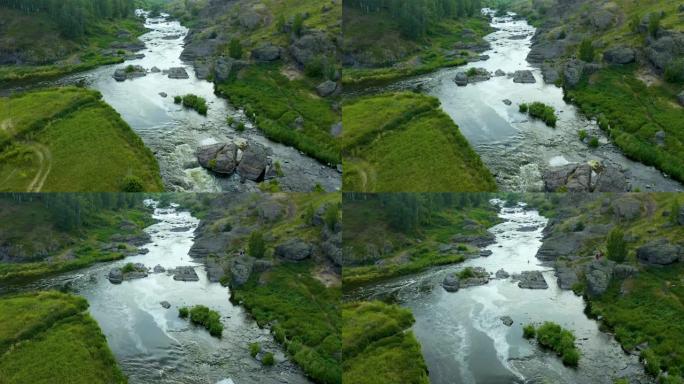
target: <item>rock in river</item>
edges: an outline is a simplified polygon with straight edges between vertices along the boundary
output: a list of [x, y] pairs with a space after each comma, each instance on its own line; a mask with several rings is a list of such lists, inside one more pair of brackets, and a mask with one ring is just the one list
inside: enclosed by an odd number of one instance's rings
[[255, 143], [250, 143], [246, 149], [245, 149], [237, 169], [238, 174], [242, 177], [254, 181], [262, 181], [265, 175], [266, 169], [270, 162], [267, 149], [262, 145]]
[[188, 266], [177, 267], [174, 271], [174, 275], [173, 279], [179, 281], [198, 281], [199, 278], [194, 269], [194, 267]]
[[238, 165], [237, 158], [237, 153], [238, 149], [236, 145], [232, 143], [217, 143], [199, 147], [197, 150], [197, 156], [199, 164], [203, 167], [211, 170], [214, 172], [222, 174], [233, 174]]
[[171, 79], [187, 79], [190, 77], [184, 67], [174, 67], [173, 68], [169, 68], [168, 73], [168, 77]]
[[519, 276], [520, 280], [518, 284], [519, 288], [530, 289], [547, 289], [548, 285], [545, 280], [542, 273], [539, 271], [523, 271]]
[[122, 82], [126, 80], [146, 76], [147, 74], [146, 70], [141, 66], [138, 65], [134, 66], [130, 65], [123, 68], [119, 68], [115, 70], [115, 72], [113, 76], [116, 81]]
[[442, 283], [443, 288], [447, 291], [450, 292], [455, 292], [459, 290], [460, 286], [460, 279], [454, 274], [449, 273], [444, 279]]
[[519, 70], [514, 73], [513, 80], [516, 83], [536, 83], [536, 80], [530, 70]]
[[508, 326], [508, 327], [512, 326], [514, 322], [510, 316], [501, 316], [500, 319], [504, 325]]
[[510, 275], [510, 274], [503, 269], [499, 269], [495, 274], [496, 278], [501, 279], [505, 279], [511, 276]]
[[168, 301], [164, 301], [160, 302], [160, 304], [163, 308], [168, 309], [172, 306], [171, 305]]

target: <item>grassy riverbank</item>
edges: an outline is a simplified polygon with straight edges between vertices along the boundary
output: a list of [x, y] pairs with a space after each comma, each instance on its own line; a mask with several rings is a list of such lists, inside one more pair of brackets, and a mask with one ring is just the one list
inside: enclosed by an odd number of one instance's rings
[[0, 6], [0, 19], [8, 21], [0, 26], [0, 49], [5, 48], [6, 52], [19, 56], [24, 64], [18, 65], [4, 65], [0, 67], [0, 87], [27, 81], [47, 80], [76, 72], [85, 71], [103, 65], [123, 62], [129, 52], [124, 49], [114, 49], [110, 48], [113, 43], [128, 43], [135, 42], [136, 38], [146, 31], [141, 20], [132, 16], [121, 19], [99, 19], [89, 24], [87, 34], [79, 38], [67, 38], [63, 36], [57, 23], [46, 14], [38, 13], [27, 15], [22, 12]]
[[342, 313], [343, 324], [342, 328], [343, 382], [359, 384], [387, 384], [396, 383], [425, 384], [429, 383], [427, 368], [421, 352], [420, 344], [409, 329], [415, 321], [410, 311], [395, 305], [390, 305], [379, 302], [356, 302], [343, 305]]
[[104, 103], [99, 92], [78, 88], [68, 87], [28, 92], [0, 99], [0, 186], [0, 190], [9, 191], [47, 192], [70, 191], [159, 191], [163, 189], [157, 161], [142, 141], [111, 107]]
[[[674, 103], [679, 88], [665, 83], [660, 83], [648, 86], [636, 76], [637, 67], [633, 66], [617, 67], [613, 66], [588, 77], [576, 87], [566, 90], [567, 98], [579, 107], [584, 114], [597, 118], [601, 128], [609, 133], [611, 138], [622, 151], [629, 157], [645, 164], [654, 166], [677, 180], [684, 182], [684, 122], [682, 108]], [[659, 131], [664, 133], [662, 144], [657, 142], [656, 135]]]
[[[25, 194], [22, 201], [17, 201], [10, 195], [0, 195], [0, 244], [6, 244], [8, 261], [0, 263], [0, 283], [15, 283], [28, 281], [55, 274], [86, 267], [94, 263], [120, 259], [130, 252], [135, 252], [136, 247], [127, 243], [123, 238], [130, 236], [137, 237], [142, 234], [142, 229], [152, 224], [150, 213], [140, 207], [138, 198], [131, 194], [68, 195], [64, 194], [46, 195], [34, 199]], [[112, 205], [102, 204], [103, 200], [110, 201]], [[111, 240], [117, 236], [123, 237], [119, 240]], [[105, 248], [106, 244], [113, 244]]]
[[[486, 229], [499, 222], [497, 210], [486, 202], [486, 194], [458, 195], [454, 194], [432, 195], [401, 195], [396, 197], [388, 196], [356, 200], [346, 198], [343, 208], [345, 227], [343, 234], [343, 241], [345, 245], [345, 260], [348, 264], [343, 270], [343, 283], [345, 290], [399, 276], [420, 272], [430, 267], [462, 262], [470, 255], [479, 254], [479, 248], [469, 241], [490, 238]], [[405, 221], [415, 223], [410, 229], [406, 227]]]
[[0, 382], [16, 384], [97, 384], [127, 383], [127, 379], [120, 370], [97, 323], [87, 314], [88, 302], [83, 298], [55, 292], [37, 292], [0, 298]]
[[435, 98], [424, 95], [404, 92], [364, 97], [346, 101], [343, 106], [343, 122], [345, 130], [341, 138], [344, 157], [343, 187], [345, 191], [368, 192], [398, 192], [493, 191], [497, 188], [494, 178], [452, 120], [440, 108], [439, 101]]
[[339, 286], [326, 287], [311, 275], [315, 267], [311, 262], [298, 264], [284, 264], [271, 269], [258, 277], [254, 276], [246, 285], [232, 289], [231, 300], [241, 303], [254, 317], [260, 326], [270, 325], [273, 334], [277, 341], [284, 345], [288, 353], [307, 375], [317, 383], [334, 384], [341, 383], [340, 335], [339, 331], [341, 322], [339, 304], [341, 297], [341, 290]]

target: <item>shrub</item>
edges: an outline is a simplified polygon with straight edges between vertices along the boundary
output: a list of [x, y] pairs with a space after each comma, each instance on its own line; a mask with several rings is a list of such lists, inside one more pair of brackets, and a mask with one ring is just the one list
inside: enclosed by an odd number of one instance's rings
[[249, 344], [250, 355], [254, 358], [256, 357], [261, 350], [260, 344], [256, 342], [254, 343]]
[[467, 246], [463, 244], [459, 244], [457, 247], [457, 251], [464, 252], [468, 250], [468, 247]]
[[477, 75], [478, 72], [476, 68], [473, 67], [469, 69], [468, 70], [466, 73], [468, 77], [472, 77]]
[[328, 207], [325, 213], [324, 220], [326, 224], [330, 230], [333, 230], [338, 221], [339, 211], [339, 207], [337, 204], [333, 204]]
[[274, 165], [276, 173], [276, 174], [278, 177], [282, 177], [284, 176], [284, 172], [283, 172], [281, 163], [278, 161], [276, 161]]
[[241, 42], [236, 38], [234, 38], [230, 41], [229, 46], [229, 55], [231, 58], [238, 59], [242, 58], [242, 54], [243, 55]]
[[648, 31], [651, 36], [656, 37], [658, 30], [660, 29], [661, 19], [660, 15], [659, 15], [655, 13], [651, 13], [649, 17]]
[[576, 223], [573, 229], [574, 232], [580, 232], [584, 230], [585, 228], [584, 222], [580, 221]]
[[262, 233], [258, 231], [253, 231], [250, 236], [248, 243], [248, 251], [251, 256], [257, 258], [263, 258], [265, 251], [265, 244]]
[[266, 352], [268, 353], [265, 353], [262, 359], [262, 364], [266, 366], [270, 366], [274, 365], [275, 361], [274, 360], [274, 355], [270, 352]]
[[125, 192], [144, 192], [144, 185], [141, 179], [133, 175], [129, 175], [124, 178], [122, 186], [122, 190]]
[[587, 62], [594, 62], [595, 52], [592, 43], [591, 39], [585, 39], [580, 43], [579, 50], [579, 56], [580, 60]]
[[175, 96], [174, 99], [174, 103], [177, 104], [181, 104], [183, 99], [182, 96]]
[[136, 69], [135, 68], [133, 65], [129, 65], [125, 68], [125, 72], [127, 73], [131, 73], [135, 72]]
[[323, 58], [320, 56], [316, 56], [311, 59], [306, 63], [304, 67], [304, 71], [305, 75], [311, 78], [323, 78], [325, 71], [325, 64]]
[[557, 118], [555, 114], [555, 110], [552, 107], [540, 102], [535, 102], [531, 104], [521, 104], [519, 110], [523, 113], [527, 112], [531, 117], [540, 119], [545, 122], [547, 126], [554, 127], [556, 126]]
[[292, 29], [296, 36], [300, 37], [303, 29], [303, 15], [298, 13], [295, 17], [293, 23]]
[[646, 372], [654, 377], [659, 375], [661, 370], [660, 365], [660, 359], [652, 349], [647, 349], [642, 352], [640, 356], [644, 363]]
[[189, 312], [190, 321], [194, 324], [200, 325], [207, 329], [211, 335], [219, 338], [222, 336], [223, 326], [220, 320], [220, 314], [216, 311], [212, 310], [205, 306], [201, 305], [197, 305], [189, 309], [187, 307], [179, 308], [179, 317], [183, 318], [187, 318]]
[[189, 314], [189, 309], [186, 307], [182, 307], [178, 309], [179, 313], [179, 317], [182, 318], [187, 318]]
[[598, 148], [600, 143], [597, 137], [591, 137], [589, 140], [588, 145], [592, 148]]
[[231, 126], [235, 123], [235, 118], [232, 116], [228, 116], [226, 122], [227, 120], [227, 124]]
[[[182, 97], [182, 103], [184, 107], [190, 108], [196, 110], [199, 114], [203, 115], [207, 115], [208, 108], [206, 104], [206, 99], [196, 95], [192, 94], [188, 94]], [[175, 97], [174, 103], [176, 99]]]
[[680, 203], [679, 202], [676, 196], [671, 206], [669, 220], [671, 224], [676, 225], [678, 224], [679, 213], [681, 209]]
[[240, 122], [236, 127], [236, 131], [240, 132], [244, 132], [246, 128], [246, 127], [244, 122]]
[[313, 192], [320, 193], [325, 193], [325, 190], [320, 183], [316, 183], [313, 189]]
[[624, 238], [624, 234], [620, 228], [614, 228], [609, 234], [607, 240], [607, 258], [616, 262], [622, 262], [625, 260], [627, 252], [626, 245]]
[[584, 141], [587, 138], [588, 134], [586, 130], [582, 129], [578, 132], [580, 141]]
[[523, 337], [527, 339], [531, 339], [535, 337], [536, 335], [536, 330], [534, 326], [535, 325], [529, 324], [523, 327]]
[[684, 59], [678, 59], [670, 62], [666, 67], [664, 75], [664, 79], [668, 82], [678, 84], [684, 82]]
[[575, 346], [575, 336], [569, 331], [564, 329], [558, 324], [551, 322], [546, 322], [536, 330], [536, 337], [538, 342], [543, 346], [551, 349], [561, 356], [564, 364], [571, 366], [577, 366], [580, 357], [580, 353]]
[[283, 13], [281, 13], [278, 18], [276, 24], [277, 31], [282, 32], [284, 32], [286, 23], [285, 17]]
[[136, 269], [133, 263], [127, 263], [122, 269], [123, 274], [124, 273], [127, 273], [134, 272]]
[[462, 270], [458, 272], [457, 273], [456, 275], [461, 279], [465, 279], [475, 277], [476, 275], [472, 267], [467, 267]]

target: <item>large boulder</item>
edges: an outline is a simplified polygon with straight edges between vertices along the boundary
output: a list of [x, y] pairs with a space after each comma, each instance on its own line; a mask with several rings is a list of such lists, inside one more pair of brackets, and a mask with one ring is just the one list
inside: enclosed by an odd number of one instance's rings
[[293, 238], [286, 241], [276, 246], [275, 251], [275, 255], [284, 259], [291, 261], [302, 261], [310, 257], [312, 254], [313, 249], [311, 245], [301, 239], [297, 238]]
[[622, 65], [631, 63], [635, 61], [636, 57], [636, 51], [632, 48], [624, 46], [617, 46], [609, 49], [605, 51], [603, 57], [606, 62], [610, 64], [615, 64]]
[[251, 55], [252, 59], [262, 62], [269, 62], [274, 61], [280, 59], [281, 55], [281, 48], [270, 43], [266, 43], [252, 50]]
[[199, 278], [195, 271], [194, 267], [190, 266], [182, 266], [178, 267], [173, 271], [174, 273], [173, 279], [177, 281], [198, 281]]
[[113, 78], [117, 81], [122, 82], [128, 79], [132, 79], [146, 76], [147, 72], [142, 66], [136, 65], [134, 66], [130, 65], [125, 67], [116, 69]]
[[679, 261], [682, 255], [682, 247], [671, 243], [666, 239], [656, 239], [642, 246], [637, 249], [637, 258], [641, 261], [649, 264], [660, 265], [668, 265]]
[[556, 268], [556, 273], [558, 285], [561, 289], [568, 290], [572, 289], [572, 288], [579, 280], [577, 274], [573, 268], [565, 266]]
[[318, 85], [316, 88], [318, 95], [322, 97], [326, 97], [330, 96], [335, 93], [338, 87], [337, 83], [333, 81], [329, 80], [326, 81]]
[[248, 256], [244, 256], [232, 260], [229, 268], [230, 270], [230, 279], [231, 283], [235, 286], [241, 286], [245, 284], [249, 279], [251, 275], [254, 268], [254, 259]]
[[572, 87], [576, 86], [581, 80], [584, 73], [585, 65], [582, 61], [574, 59], [568, 60], [565, 64], [563, 73], [564, 77], [564, 81], [565, 85]]
[[604, 271], [603, 270], [593, 269], [586, 274], [587, 288], [587, 294], [591, 297], [597, 297], [602, 295], [607, 289], [609, 285], [611, 276]]
[[683, 91], [679, 93], [677, 97], [678, 103], [682, 106], [684, 106], [684, 91]]
[[529, 70], [519, 70], [514, 73], [513, 80], [516, 83], [536, 83], [536, 79], [534, 78], [533, 73]]
[[598, 30], [602, 31], [607, 29], [613, 25], [615, 19], [615, 15], [609, 11], [605, 9], [598, 8], [591, 12], [590, 17], [590, 21], [593, 27]]
[[543, 63], [541, 67], [542, 75], [545, 83], [550, 84], [556, 84], [560, 78], [560, 75], [556, 67], [549, 63]]
[[296, 61], [303, 66], [307, 64], [317, 57], [333, 58], [336, 54], [336, 48], [334, 44], [327, 35], [326, 33], [319, 31], [312, 31], [304, 35], [294, 41], [290, 47], [290, 52]]
[[254, 181], [262, 181], [265, 175], [266, 169], [270, 161], [267, 149], [262, 145], [255, 143], [250, 143], [248, 147], [244, 151], [237, 169], [238, 174], [242, 177]]
[[518, 286], [519, 288], [528, 289], [547, 289], [548, 285], [540, 271], [524, 271], [518, 276], [516, 276], [516, 279], [519, 279]]
[[611, 206], [615, 217], [622, 221], [629, 221], [633, 220], [637, 218], [641, 215], [641, 209], [642, 205], [640, 201], [633, 197], [625, 196], [626, 197], [617, 198], [611, 202]]
[[615, 166], [605, 166], [598, 174], [595, 181], [593, 187], [593, 192], [623, 192], [629, 189], [627, 178], [623, 172]]
[[645, 53], [651, 64], [660, 70], [665, 70], [670, 63], [678, 57], [684, 55], [684, 33], [674, 32], [669, 32], [665, 34], [659, 34], [657, 38], [651, 36], [647, 37]]
[[230, 175], [234, 172], [238, 164], [237, 159], [237, 153], [238, 149], [236, 145], [232, 143], [217, 143], [199, 147], [197, 150], [197, 156], [199, 164], [203, 167], [211, 170], [217, 173], [226, 174]]
[[220, 57], [222, 58], [217, 59], [214, 65], [214, 80], [219, 83], [228, 81], [235, 78], [240, 70], [244, 68], [250, 64], [246, 61], [229, 58]]
[[458, 72], [455, 77], [454, 80], [458, 87], [459, 86], [466, 86], [468, 83], [468, 77], [466, 73], [464, 72]]
[[450, 292], [455, 292], [459, 290], [460, 288], [460, 279], [455, 274], [451, 273], [450, 273], [443, 279], [442, 284], [443, 288], [447, 291]]

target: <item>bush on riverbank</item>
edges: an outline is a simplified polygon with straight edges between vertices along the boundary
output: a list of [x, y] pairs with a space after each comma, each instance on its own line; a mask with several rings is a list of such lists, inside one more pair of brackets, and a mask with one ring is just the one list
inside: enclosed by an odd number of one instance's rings
[[220, 313], [202, 305], [198, 305], [190, 308], [184, 307], [179, 308], [179, 317], [186, 318], [189, 316], [191, 322], [194, 324], [200, 325], [207, 329], [211, 335], [216, 337], [221, 338], [223, 329], [223, 325], [220, 319]]
[[536, 338], [541, 346], [551, 349], [559, 355], [565, 365], [573, 366], [577, 366], [580, 358], [579, 350], [575, 346], [575, 336], [571, 331], [564, 329], [558, 324], [551, 322], [546, 322], [536, 329], [531, 324], [524, 327], [524, 338], [532, 338], [532, 335], [536, 333]]
[[530, 104], [524, 103], [519, 106], [519, 111], [522, 113], [527, 113], [532, 117], [537, 118], [545, 122], [546, 125], [550, 127], [555, 127], [556, 125], [557, 119], [554, 108], [543, 103], [539, 102], [534, 102]]

